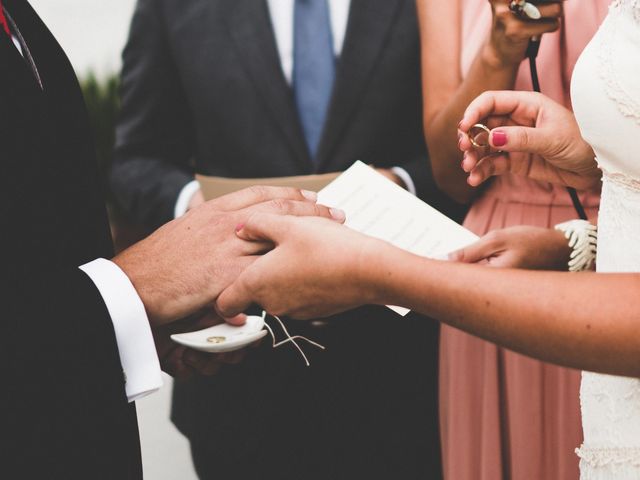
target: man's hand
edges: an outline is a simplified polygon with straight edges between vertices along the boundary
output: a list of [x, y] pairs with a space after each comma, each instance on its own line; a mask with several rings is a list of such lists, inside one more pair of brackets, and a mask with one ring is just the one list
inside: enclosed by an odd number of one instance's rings
[[[186, 348], [173, 342], [170, 337], [174, 334], [200, 330], [223, 323], [225, 321], [211, 310], [207, 309], [201, 313], [180, 321], [154, 328], [153, 333], [157, 351], [163, 371], [180, 380], [184, 380], [196, 375], [210, 376], [216, 374], [224, 364], [238, 364], [245, 357], [245, 350], [219, 354], [206, 353]], [[245, 318], [241, 315], [227, 321], [239, 325], [244, 324]]]
[[201, 189], [198, 189], [192, 196], [189, 201], [187, 208], [187, 212], [194, 209], [202, 205], [206, 202], [203, 193]]
[[[466, 153], [462, 166], [469, 175], [468, 184], [477, 186], [493, 176], [510, 173], [542, 181], [583, 189], [598, 188], [600, 183], [601, 173], [597, 166], [592, 148], [582, 137], [573, 113], [566, 108], [541, 94], [532, 92], [497, 91], [483, 93], [470, 104], [460, 124], [460, 148]], [[491, 152], [479, 151], [474, 148], [466, 134], [474, 124], [484, 123], [492, 130], [489, 136]]]
[[470, 246], [452, 253], [449, 258], [453, 261], [468, 263], [485, 263], [493, 267], [567, 271], [571, 250], [563, 233], [552, 229], [527, 226], [519, 226], [492, 231]]
[[159, 326], [188, 316], [208, 306], [212, 306], [221, 291], [225, 288], [262, 253], [271, 247], [268, 242], [245, 242], [237, 237], [236, 231], [256, 212], [302, 216], [319, 216], [343, 222], [345, 218], [344, 213], [316, 204], [315, 193], [289, 188], [267, 187], [253, 187], [206, 203], [162, 227], [149, 237], [117, 256], [113, 261], [128, 275], [144, 304], [152, 326]]

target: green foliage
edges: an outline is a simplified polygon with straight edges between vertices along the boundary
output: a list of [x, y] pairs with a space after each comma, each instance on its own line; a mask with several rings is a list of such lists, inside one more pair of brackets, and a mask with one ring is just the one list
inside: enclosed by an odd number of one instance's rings
[[115, 128], [119, 107], [119, 80], [117, 75], [110, 76], [104, 80], [99, 80], [92, 72], [80, 81], [94, 135], [98, 160], [102, 178], [106, 180], [112, 159], [115, 136]]

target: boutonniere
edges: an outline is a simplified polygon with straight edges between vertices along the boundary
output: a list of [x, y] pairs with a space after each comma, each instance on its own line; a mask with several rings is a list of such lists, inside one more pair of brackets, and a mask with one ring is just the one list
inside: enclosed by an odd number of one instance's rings
[[0, 24], [3, 28], [8, 36], [11, 37], [11, 32], [4, 12], [4, 8], [2, 4], [2, 0], [0, 0]]

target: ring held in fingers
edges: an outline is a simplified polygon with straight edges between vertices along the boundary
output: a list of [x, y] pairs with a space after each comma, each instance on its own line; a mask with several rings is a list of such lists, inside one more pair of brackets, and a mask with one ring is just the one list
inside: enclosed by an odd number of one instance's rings
[[491, 131], [486, 125], [478, 123], [472, 126], [467, 133], [469, 140], [473, 146], [480, 149], [490, 147], [489, 136], [490, 138]]

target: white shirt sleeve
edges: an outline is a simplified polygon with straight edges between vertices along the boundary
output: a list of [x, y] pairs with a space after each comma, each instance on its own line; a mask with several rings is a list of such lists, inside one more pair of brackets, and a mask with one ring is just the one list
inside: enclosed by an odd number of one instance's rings
[[179, 195], [174, 208], [174, 218], [178, 218], [184, 215], [187, 211], [190, 202], [193, 196], [200, 188], [200, 186], [197, 180], [193, 180], [183, 187]]
[[417, 190], [413, 181], [409, 173], [404, 169], [398, 166], [391, 168], [392, 173], [398, 176], [404, 183], [407, 191], [413, 195], [417, 195]]
[[121, 363], [125, 378], [125, 388], [129, 402], [133, 402], [156, 391], [161, 388], [163, 384], [160, 365], [149, 321], [143, 304], [133, 285], [125, 273], [113, 262], [103, 259], [97, 259], [78, 268], [89, 276], [99, 291], [106, 305], [114, 326], [115, 334]]

